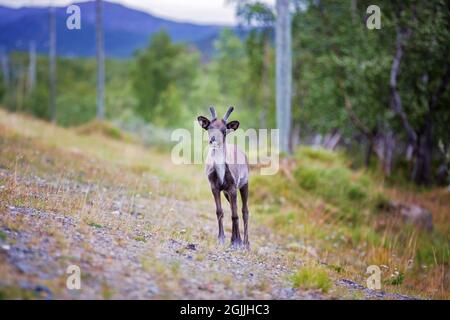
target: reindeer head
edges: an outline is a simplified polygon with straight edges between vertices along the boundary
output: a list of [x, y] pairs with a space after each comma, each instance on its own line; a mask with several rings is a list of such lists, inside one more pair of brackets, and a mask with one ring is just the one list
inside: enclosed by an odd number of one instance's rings
[[214, 107], [210, 107], [212, 119], [211, 121], [207, 118], [203, 116], [199, 116], [197, 119], [199, 123], [202, 128], [208, 131], [209, 139], [209, 143], [212, 148], [221, 148], [225, 143], [226, 135], [230, 132], [236, 130], [239, 126], [239, 121], [235, 121], [227, 122], [229, 116], [234, 109], [233, 107], [230, 107], [222, 119], [218, 119]]

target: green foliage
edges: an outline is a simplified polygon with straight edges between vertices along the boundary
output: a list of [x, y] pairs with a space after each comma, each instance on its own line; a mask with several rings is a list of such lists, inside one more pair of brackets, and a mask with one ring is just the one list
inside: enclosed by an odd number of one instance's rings
[[[258, 127], [260, 123], [258, 115], [265, 106], [258, 100], [254, 97], [261, 96], [263, 91], [260, 85], [261, 81], [253, 76], [251, 69], [253, 63], [258, 56], [249, 56], [247, 43], [244, 44], [240, 38], [230, 29], [224, 29], [214, 44], [215, 48], [215, 54], [212, 61], [208, 65], [204, 65], [195, 80], [193, 89], [190, 93], [187, 102], [191, 111], [191, 120], [193, 111], [194, 112], [208, 116], [207, 111], [207, 107], [214, 104], [219, 114], [223, 114], [228, 106], [232, 105], [237, 108], [231, 117], [238, 117], [244, 128]], [[268, 75], [268, 80], [273, 81], [272, 75]], [[274, 93], [272, 88], [268, 88], [270, 94]], [[273, 104], [269, 105], [273, 109]]]
[[110, 138], [116, 140], [126, 140], [130, 138], [125, 135], [121, 130], [121, 129], [108, 122], [96, 120], [94, 120], [77, 128], [77, 132], [84, 134], [91, 134], [96, 133]]
[[420, 244], [417, 249], [416, 260], [421, 264], [429, 265], [440, 264], [447, 264], [450, 260], [450, 247], [448, 239], [448, 235], [436, 229], [432, 234], [428, 234], [424, 233], [420, 234], [418, 241]]
[[349, 136], [358, 131], [349, 120], [349, 115], [344, 107], [344, 99], [348, 99], [353, 108], [353, 112], [362, 119], [362, 123], [369, 128], [376, 126], [378, 120], [383, 119], [387, 111], [389, 91], [388, 93], [389, 59], [375, 34], [366, 28], [359, 18], [351, 17], [363, 15], [362, 6], [355, 13], [351, 12], [352, 7], [350, 1], [337, 2], [333, 1], [324, 1], [319, 4], [313, 1], [306, 1], [307, 5], [306, 11], [299, 5], [293, 17], [293, 50], [298, 53], [293, 56], [293, 68], [294, 90], [293, 104], [295, 121], [315, 132], [325, 133], [337, 128], [342, 133]]
[[228, 29], [224, 29], [221, 33], [218, 40], [214, 44], [217, 53], [214, 61], [215, 67], [215, 71], [218, 75], [219, 83], [221, 91], [224, 95], [231, 96], [239, 95], [240, 90], [244, 90], [245, 78], [241, 72], [237, 72], [237, 70], [246, 70], [246, 66], [247, 62], [244, 47], [242, 43], [232, 30]]
[[325, 293], [328, 292], [332, 285], [332, 282], [329, 277], [327, 272], [324, 268], [317, 265], [313, 265], [311, 266], [305, 266], [291, 276], [291, 281], [294, 288], [311, 289], [318, 289]]
[[[390, 73], [395, 52], [397, 30], [411, 30], [411, 37], [405, 42], [398, 80], [398, 88], [408, 120], [420, 139], [425, 137], [426, 119], [431, 120], [432, 134], [428, 152], [433, 157], [431, 175], [439, 166], [441, 183], [447, 183], [449, 135], [447, 125], [450, 120], [450, 90], [443, 85], [449, 70], [448, 52], [449, 42], [448, 13], [445, 0], [414, 2], [382, 2], [382, 30], [369, 30], [363, 20], [370, 1], [296, 0], [292, 2], [292, 25], [293, 71], [292, 108], [294, 127], [300, 128], [300, 141], [308, 141], [309, 136], [337, 132], [341, 133], [346, 146], [352, 146], [354, 153], [367, 148], [361, 141], [369, 141], [368, 135], [377, 136], [392, 131], [397, 142], [393, 175], [410, 176], [412, 165], [402, 160], [408, 142], [403, 125], [391, 107]], [[274, 7], [257, 0], [235, 1], [238, 19], [249, 31], [243, 36], [226, 27], [214, 43], [215, 51], [211, 61], [200, 65], [198, 52], [184, 44], [173, 43], [165, 31], [154, 34], [146, 48], [137, 52], [134, 58], [129, 60], [106, 60], [105, 108], [108, 119], [115, 119], [132, 114], [160, 127], [192, 127], [192, 122], [198, 114], [205, 114], [209, 105], [216, 105], [221, 113], [230, 105], [237, 107], [233, 116], [239, 117], [244, 128], [275, 127], [275, 96]], [[67, 126], [90, 122], [95, 117], [96, 93], [96, 59], [59, 58], [57, 62], [57, 122]], [[37, 56], [37, 85], [31, 90], [27, 90], [29, 58], [27, 53], [10, 53], [11, 85], [7, 90], [0, 80], [0, 100], [8, 109], [28, 113], [44, 119], [50, 119], [48, 61], [47, 56]], [[364, 193], [356, 186], [350, 186], [347, 192], [350, 198], [364, 198]], [[306, 177], [305, 183], [314, 183], [314, 172], [302, 172]], [[437, 102], [430, 111], [430, 104], [437, 96]]]
[[87, 225], [95, 228], [100, 229], [104, 227], [102, 225], [95, 222], [88, 222]]
[[404, 273], [400, 272], [396, 273], [398, 274], [393, 274], [392, 277], [389, 278], [383, 281], [384, 284], [389, 285], [398, 286], [402, 284], [405, 278], [405, 277]]
[[349, 219], [354, 221], [359, 220], [365, 215], [364, 209], [373, 208], [376, 201], [372, 183], [368, 177], [361, 173], [356, 173], [349, 169], [339, 155], [337, 155], [325, 150], [306, 148], [302, 148], [297, 151], [296, 156], [298, 160], [298, 165], [294, 172], [294, 176], [300, 187], [306, 190], [322, 197], [328, 202], [340, 208], [340, 214], [342, 218]]
[[4, 96], [6, 92], [6, 87], [5, 82], [3, 78], [3, 74], [1, 72], [0, 74], [0, 101], [2, 101]]
[[[57, 93], [56, 100], [58, 124], [66, 126], [79, 125], [90, 121], [95, 117], [96, 109], [96, 76], [95, 59], [63, 58], [57, 58]], [[10, 55], [11, 67], [16, 75], [11, 80], [10, 88], [6, 91], [2, 102], [9, 110], [25, 112], [43, 119], [50, 120], [49, 97], [49, 87], [48, 58], [44, 56], [38, 56], [36, 66], [37, 70], [35, 86], [30, 92], [27, 88], [28, 75], [26, 69], [28, 62], [28, 56], [23, 53], [14, 53]], [[108, 117], [117, 117], [127, 109], [133, 108], [136, 104], [135, 98], [133, 97], [129, 77], [130, 62], [123, 61], [106, 60], [106, 109]]]
[[185, 106], [181, 103], [187, 96], [190, 91], [198, 70], [199, 59], [198, 54], [189, 51], [185, 45], [172, 43], [170, 37], [165, 31], [161, 31], [153, 36], [148, 47], [144, 50], [139, 51], [136, 55], [136, 60], [132, 77], [134, 92], [137, 98], [138, 102], [136, 110], [138, 114], [148, 121], [162, 125], [169, 126], [173, 126], [180, 123], [182, 116], [180, 113]]
[[17, 299], [26, 300], [38, 299], [41, 298], [35, 291], [29, 290], [24, 289], [18, 286], [7, 286], [3, 285], [1, 286], [0, 287], [0, 300], [13, 300]]
[[[447, 125], [450, 115], [449, 109], [445, 107], [450, 103], [449, 90], [444, 90], [449, 71], [448, 51], [450, 35], [448, 26], [449, 12], [444, 1], [402, 2], [383, 2], [381, 9], [383, 13], [381, 30], [369, 30], [361, 19], [371, 2], [365, 1], [354, 2], [348, 1], [300, 1], [295, 1], [297, 9], [293, 16], [293, 76], [294, 81], [293, 100], [293, 109], [294, 121], [307, 131], [326, 133], [337, 129], [345, 137], [352, 138], [358, 135], [383, 134], [387, 129], [395, 131], [397, 140], [407, 143], [404, 125], [391, 107], [390, 75], [396, 48], [397, 30], [410, 31], [411, 36], [403, 41], [404, 48], [398, 76], [398, 89], [407, 119], [418, 136], [425, 135], [426, 121], [430, 122], [434, 129], [429, 149], [430, 156], [439, 157], [439, 163], [446, 162], [436, 150], [437, 142], [441, 139], [449, 139]], [[436, 105], [431, 108], [431, 101], [436, 101]], [[399, 154], [405, 150], [396, 150]]]
[[208, 104], [220, 104], [218, 112], [223, 114], [227, 106], [236, 106], [236, 111], [232, 116], [239, 116], [241, 123], [245, 123], [245, 127], [254, 127], [257, 123], [254, 116], [255, 106], [248, 105], [246, 97], [248, 95], [250, 84], [248, 77], [249, 60], [246, 54], [245, 47], [240, 38], [237, 37], [231, 29], [224, 29], [214, 44], [216, 53], [212, 62], [210, 72], [207, 77], [217, 82], [218, 95], [212, 98]]

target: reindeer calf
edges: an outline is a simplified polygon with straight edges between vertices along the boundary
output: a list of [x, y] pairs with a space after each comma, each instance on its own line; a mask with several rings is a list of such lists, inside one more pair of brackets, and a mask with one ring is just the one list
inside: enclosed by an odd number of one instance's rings
[[249, 213], [247, 204], [248, 196], [248, 185], [249, 169], [246, 155], [237, 146], [226, 143], [226, 135], [239, 127], [239, 122], [235, 121], [227, 122], [229, 116], [234, 109], [230, 107], [222, 119], [217, 119], [216, 112], [213, 106], [210, 110], [212, 118], [211, 121], [205, 117], [199, 115], [198, 120], [201, 127], [208, 131], [209, 139], [209, 150], [206, 162], [206, 173], [210, 183], [215, 202], [219, 230], [218, 239], [220, 243], [224, 243], [225, 237], [223, 227], [223, 212], [221, 204], [221, 191], [223, 191], [226, 198], [230, 204], [232, 216], [232, 227], [231, 246], [235, 248], [240, 247], [242, 244], [239, 228], [239, 219], [237, 211], [237, 191], [240, 191], [242, 202], [242, 211], [244, 226], [244, 240], [243, 245], [249, 249], [248, 228], [248, 223]]

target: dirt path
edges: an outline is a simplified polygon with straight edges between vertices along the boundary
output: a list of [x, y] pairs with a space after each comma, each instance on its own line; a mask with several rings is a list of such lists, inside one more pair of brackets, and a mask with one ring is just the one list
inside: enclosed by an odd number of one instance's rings
[[[115, 199], [108, 211], [102, 213], [103, 217], [92, 217], [102, 222], [87, 222], [87, 226], [83, 227], [89, 214], [82, 216], [67, 216], [53, 212], [46, 212], [21, 206], [7, 206], [7, 210], [1, 217], [1, 230], [7, 237], [1, 241], [1, 258], [16, 268], [17, 278], [30, 278], [19, 283], [24, 288], [32, 287], [34, 282], [39, 283], [41, 287], [53, 287], [52, 297], [61, 298], [169, 298], [222, 299], [267, 298], [283, 299], [292, 298], [321, 298], [319, 293], [306, 293], [290, 288], [288, 278], [289, 270], [284, 263], [285, 255], [270, 232], [261, 227], [253, 229], [253, 249], [249, 252], [241, 250], [234, 251], [225, 246], [216, 245], [214, 236], [217, 232], [215, 218], [203, 209], [207, 205], [197, 202], [188, 202], [162, 197], [140, 197], [134, 199], [134, 209], [131, 214], [121, 212], [120, 203], [131, 199], [113, 190]], [[64, 290], [67, 265], [77, 264], [82, 270], [82, 290]], [[66, 181], [65, 188], [73, 192], [87, 190], [89, 186]], [[2, 169], [1, 176], [5, 181], [13, 178], [10, 172]], [[19, 182], [31, 185], [36, 182], [27, 179]], [[45, 180], [40, 180], [41, 188], [47, 188]], [[11, 221], [21, 225], [16, 228], [10, 227]], [[230, 233], [228, 223], [226, 232]]]
[[[45, 298], [77, 298], [100, 299], [105, 298], [128, 299], [303, 299], [321, 299], [333, 297], [317, 291], [303, 291], [292, 288], [289, 277], [293, 269], [300, 268], [303, 262], [299, 259], [293, 261], [283, 239], [278, 237], [262, 226], [252, 224], [252, 251], [232, 250], [227, 246], [216, 245], [215, 236], [217, 229], [215, 218], [207, 209], [209, 203], [182, 201], [161, 196], [129, 197], [123, 190], [102, 190], [102, 197], [113, 196], [114, 200], [99, 214], [90, 216], [90, 207], [94, 206], [94, 202], [85, 206], [82, 214], [70, 216], [57, 213], [41, 211], [30, 207], [9, 205], [0, 217], [1, 231], [5, 236], [0, 240], [0, 256], [3, 276], [8, 271], [8, 278], [1, 280], [3, 287], [17, 286], [35, 296]], [[39, 184], [41, 189], [48, 189], [50, 183], [38, 177], [18, 177], [8, 170], [0, 170], [0, 176], [4, 182], [15, 178], [17, 183], [28, 185]], [[359, 292], [370, 298], [407, 298], [371, 291], [348, 280], [340, 280], [335, 286]], [[69, 265], [79, 265], [82, 275], [82, 290], [65, 289], [66, 269]], [[63, 185], [68, 193], [82, 193], [97, 187], [66, 180]], [[133, 210], [129, 213], [122, 211], [122, 204], [133, 201]], [[226, 226], [226, 233], [230, 235], [230, 222]]]

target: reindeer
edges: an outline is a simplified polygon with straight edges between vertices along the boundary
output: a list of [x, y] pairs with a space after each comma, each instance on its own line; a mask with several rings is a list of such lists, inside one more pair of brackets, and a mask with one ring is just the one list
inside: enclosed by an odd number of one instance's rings
[[239, 219], [237, 211], [237, 192], [240, 191], [242, 202], [242, 211], [244, 226], [244, 240], [243, 244], [245, 248], [249, 249], [248, 228], [248, 223], [249, 213], [247, 204], [248, 196], [248, 185], [249, 169], [246, 155], [237, 146], [226, 143], [226, 135], [239, 127], [239, 121], [235, 121], [227, 122], [230, 115], [234, 108], [230, 106], [223, 119], [217, 119], [215, 108], [211, 106], [210, 110], [212, 118], [211, 121], [203, 116], [198, 116], [198, 121], [201, 127], [207, 131], [209, 136], [209, 148], [206, 160], [206, 172], [214, 198], [219, 229], [218, 238], [219, 243], [223, 244], [225, 238], [222, 219], [223, 219], [223, 212], [221, 204], [221, 191], [223, 191], [226, 198], [230, 204], [232, 216], [232, 224], [231, 247], [236, 248], [241, 247], [242, 243], [239, 228]]

